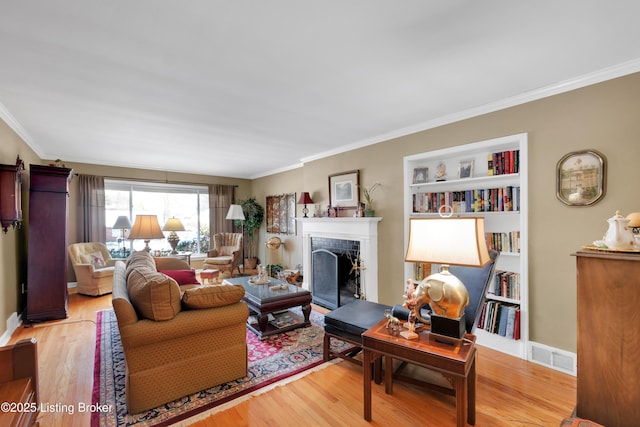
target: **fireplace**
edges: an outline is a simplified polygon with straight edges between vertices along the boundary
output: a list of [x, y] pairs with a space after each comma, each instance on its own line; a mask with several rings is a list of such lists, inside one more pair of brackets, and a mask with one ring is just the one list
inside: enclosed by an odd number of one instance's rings
[[312, 282], [311, 286], [313, 302], [326, 308], [333, 310], [360, 297], [360, 273], [357, 268], [360, 250], [360, 245], [358, 241], [321, 238], [312, 238], [311, 247]]
[[[378, 223], [383, 219], [379, 217], [355, 218], [297, 218], [302, 223], [303, 251], [303, 287], [311, 292], [315, 301], [319, 304], [331, 309], [337, 308], [352, 299], [357, 295], [364, 299], [374, 302], [378, 302]], [[318, 250], [324, 250], [315, 254], [323, 257], [322, 261], [335, 265], [336, 273], [338, 277], [342, 274], [347, 274], [341, 279], [333, 278], [333, 272], [328, 280], [327, 268], [335, 268], [316, 265], [314, 268], [314, 253]], [[349, 281], [349, 277], [353, 278], [353, 274], [349, 274], [358, 253], [360, 258], [362, 268], [357, 285]], [[328, 290], [329, 284], [333, 285], [332, 292]]]

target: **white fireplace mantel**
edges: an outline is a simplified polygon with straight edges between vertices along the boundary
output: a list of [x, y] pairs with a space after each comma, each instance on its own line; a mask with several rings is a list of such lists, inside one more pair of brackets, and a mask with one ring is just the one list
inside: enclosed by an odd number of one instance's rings
[[303, 251], [303, 288], [312, 291], [311, 238], [317, 237], [356, 241], [360, 241], [360, 256], [362, 265], [360, 286], [364, 294], [365, 299], [374, 302], [378, 302], [378, 225], [382, 217], [366, 217], [362, 218], [344, 217], [333, 218], [325, 217], [323, 218], [296, 218], [302, 223]]

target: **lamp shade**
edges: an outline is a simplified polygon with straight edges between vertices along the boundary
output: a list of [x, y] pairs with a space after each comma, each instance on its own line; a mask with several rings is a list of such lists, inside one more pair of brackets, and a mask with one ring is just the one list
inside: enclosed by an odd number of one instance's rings
[[231, 220], [245, 220], [245, 217], [241, 206], [236, 204], [232, 204], [229, 208], [226, 218], [226, 219]]
[[490, 259], [484, 234], [484, 218], [465, 217], [463, 218], [410, 218], [409, 239], [405, 261], [410, 262], [429, 262], [438, 264], [459, 265], [477, 267], [485, 265]]
[[137, 215], [134, 223], [129, 235], [129, 239], [133, 240], [136, 239], [141, 239], [147, 241], [153, 239], [162, 239], [165, 237], [158, 223], [157, 215]]
[[307, 192], [302, 192], [298, 201], [297, 204], [313, 204], [313, 200], [311, 198], [309, 193]]
[[126, 216], [118, 216], [117, 220], [116, 221], [112, 227], [114, 229], [131, 229], [131, 223], [128, 217]]
[[179, 231], [185, 231], [184, 225], [182, 223], [178, 218], [172, 217], [166, 221], [166, 222], [163, 228], [164, 231], [170, 231], [174, 232]]

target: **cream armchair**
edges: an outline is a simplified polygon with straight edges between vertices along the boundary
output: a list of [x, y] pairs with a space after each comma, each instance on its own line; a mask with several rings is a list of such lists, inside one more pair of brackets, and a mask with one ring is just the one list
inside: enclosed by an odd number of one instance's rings
[[223, 273], [227, 269], [232, 277], [233, 271], [237, 268], [240, 274], [240, 264], [242, 260], [242, 233], [220, 233], [213, 236], [213, 249], [207, 253], [207, 257], [203, 263], [203, 269], [216, 269]]
[[109, 252], [105, 244], [96, 242], [89, 242], [85, 243], [77, 243], [69, 245], [68, 249], [69, 259], [75, 272], [77, 283], [77, 291], [81, 294], [94, 296], [106, 294], [112, 292], [112, 285], [115, 262], [111, 257]]

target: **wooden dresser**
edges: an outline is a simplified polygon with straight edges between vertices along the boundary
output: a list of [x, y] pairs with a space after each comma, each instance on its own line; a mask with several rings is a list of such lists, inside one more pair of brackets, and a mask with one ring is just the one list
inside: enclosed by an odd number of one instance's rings
[[618, 253], [584, 250], [576, 253], [577, 265], [577, 359], [577, 397], [576, 416], [594, 421], [608, 427], [640, 426], [640, 326], [640, 253]]
[[31, 164], [30, 170], [29, 216], [28, 231], [27, 319], [30, 322], [66, 318], [68, 297], [67, 282], [67, 246], [68, 208], [68, 186], [72, 170], [65, 168], [36, 165]]

